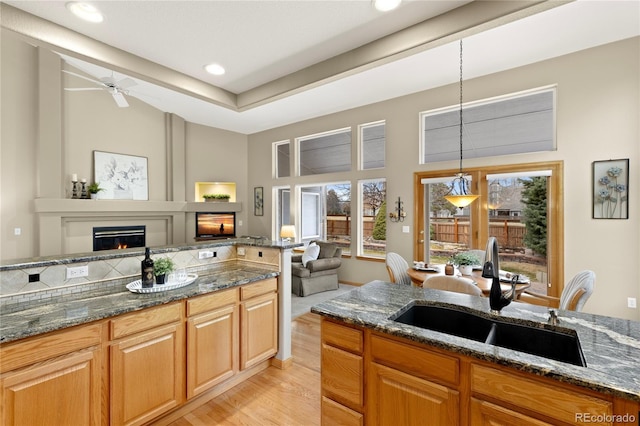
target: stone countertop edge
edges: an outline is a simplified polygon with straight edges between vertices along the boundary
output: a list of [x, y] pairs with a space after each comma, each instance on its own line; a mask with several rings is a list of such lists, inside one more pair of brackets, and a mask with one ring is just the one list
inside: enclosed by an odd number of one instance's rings
[[[489, 312], [489, 299], [457, 293], [399, 285], [380, 281], [373, 281], [350, 292], [312, 307], [311, 312], [329, 318], [449, 351], [571, 384], [602, 393], [640, 402], [640, 322], [591, 314], [559, 310], [560, 328], [571, 329], [577, 332], [586, 361], [587, 367], [582, 367], [467, 339], [396, 322], [389, 318], [415, 304], [455, 305], [462, 310], [480, 311], [482, 316], [497, 318]], [[555, 328], [547, 324], [548, 309], [540, 306], [514, 302], [504, 308], [499, 318], [504, 321], [534, 325], [543, 328]]]
[[[90, 252], [65, 255], [57, 255], [20, 259], [7, 260], [0, 262], [0, 272], [19, 269], [46, 267], [54, 265], [78, 263], [138, 256], [144, 256], [145, 252], [145, 247], [118, 250], [112, 250], [101, 252]], [[303, 243], [275, 241], [252, 238], [235, 238], [231, 239], [219, 240], [189, 244], [180, 244], [155, 247], [151, 247], [151, 254], [154, 255], [163, 253], [202, 249], [235, 245], [253, 246], [269, 248], [277, 248], [282, 250], [295, 248], [304, 246]]]
[[278, 276], [279, 272], [270, 269], [246, 266], [236, 266], [236, 267], [217, 269], [208, 274], [200, 274], [194, 282], [181, 288], [155, 293], [133, 293], [126, 288], [126, 279], [119, 285], [97, 290], [81, 292], [71, 297], [63, 296], [45, 301], [23, 302], [10, 312], [5, 306], [0, 314], [0, 343], [4, 344], [29, 337], [88, 323], [144, 309], [251, 283]]

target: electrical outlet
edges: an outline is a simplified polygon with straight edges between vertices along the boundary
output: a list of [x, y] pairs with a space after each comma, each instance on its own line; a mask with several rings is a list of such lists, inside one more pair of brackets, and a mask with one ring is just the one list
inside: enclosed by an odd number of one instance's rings
[[21, 234], [21, 228], [17, 227], [15, 228], [14, 229], [14, 235], [16, 236], [20, 236]]
[[200, 251], [199, 254], [199, 259], [204, 259], [214, 257], [214, 253], [211, 251]]
[[244, 247], [238, 247], [237, 250], [237, 255], [242, 256], [244, 256], [246, 253], [246, 251]]
[[262, 257], [263, 256], [263, 252], [261, 251], [258, 252], [258, 257]]
[[71, 267], [67, 267], [66, 270], [66, 279], [71, 279], [85, 277], [89, 275], [88, 266], [89, 265], [84, 265], [86, 266]]
[[636, 298], [629, 297], [628, 300], [628, 308], [637, 308], [636, 299]]

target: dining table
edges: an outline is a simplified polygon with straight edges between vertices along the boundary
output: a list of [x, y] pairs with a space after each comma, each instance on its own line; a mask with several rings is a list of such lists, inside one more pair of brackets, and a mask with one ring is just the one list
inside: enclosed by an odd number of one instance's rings
[[[424, 268], [409, 267], [407, 272], [414, 286], [422, 288], [424, 280], [431, 276], [444, 275], [444, 265], [431, 265], [431, 264]], [[482, 271], [474, 269], [470, 275], [463, 275], [456, 269], [453, 275], [468, 279], [478, 286], [482, 290], [484, 297], [489, 295], [492, 283], [492, 279], [482, 277]], [[518, 282], [516, 285], [516, 299], [523, 293], [522, 292], [531, 286], [530, 280], [525, 282]], [[507, 281], [500, 281], [501, 289], [503, 293], [509, 293], [511, 290], [511, 283]]]

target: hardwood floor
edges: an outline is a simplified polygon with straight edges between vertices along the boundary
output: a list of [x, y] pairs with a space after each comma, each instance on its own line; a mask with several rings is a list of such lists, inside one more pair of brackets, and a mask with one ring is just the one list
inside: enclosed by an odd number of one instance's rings
[[253, 425], [259, 426], [268, 425], [307, 426], [320, 425], [320, 316], [308, 312], [292, 321], [292, 353], [295, 365], [285, 370], [271, 367], [212, 400], [170, 424], [172, 426]]

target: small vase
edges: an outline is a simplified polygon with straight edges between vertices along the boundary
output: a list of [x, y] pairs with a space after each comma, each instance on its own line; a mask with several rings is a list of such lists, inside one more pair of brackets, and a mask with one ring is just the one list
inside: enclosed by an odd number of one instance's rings
[[160, 285], [165, 284], [166, 274], [159, 274], [161, 275], [156, 275], [156, 284]]
[[97, 200], [98, 198], [98, 194], [96, 193], [90, 193], [90, 198], [93, 200]]
[[460, 273], [463, 275], [471, 275], [472, 273], [473, 268], [472, 265], [460, 265], [459, 268]]

